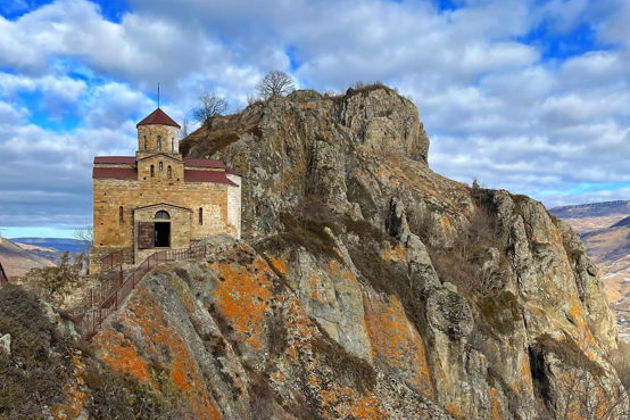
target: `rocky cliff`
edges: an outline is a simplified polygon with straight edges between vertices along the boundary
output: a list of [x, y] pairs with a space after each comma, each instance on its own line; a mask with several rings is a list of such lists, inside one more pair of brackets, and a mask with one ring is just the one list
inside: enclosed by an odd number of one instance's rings
[[[162, 266], [149, 274], [89, 345], [90, 362], [138, 385], [140, 393], [127, 386], [126, 399], [134, 408], [140, 395], [151, 395], [184, 418], [267, 419], [487, 418], [621, 418], [628, 409], [627, 396], [607, 356], [615, 346], [616, 330], [595, 269], [577, 236], [538, 202], [502, 191], [471, 188], [431, 172], [426, 161], [429, 143], [414, 105], [386, 87], [373, 86], [332, 97], [305, 90], [250, 106], [240, 114], [216, 118], [181, 144], [188, 156], [221, 158], [243, 175], [244, 241], [214, 240], [208, 261]], [[95, 384], [82, 382], [83, 401], [75, 412], [92, 413]]]

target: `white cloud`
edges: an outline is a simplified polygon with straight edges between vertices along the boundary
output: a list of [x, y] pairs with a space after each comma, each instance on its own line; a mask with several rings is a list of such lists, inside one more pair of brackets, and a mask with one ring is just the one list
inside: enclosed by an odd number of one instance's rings
[[[27, 174], [0, 186], [3, 197], [11, 197], [12, 209], [31, 207], [33, 215], [46, 207], [46, 190], [52, 202], [77, 202], [84, 215], [89, 209], [89, 175], [91, 158], [97, 154], [130, 154], [135, 146], [135, 122], [156, 106], [152, 100], [157, 82], [162, 86], [163, 108], [180, 123], [201, 92], [212, 90], [227, 97], [235, 108], [244, 104], [263, 74], [270, 69], [291, 70], [302, 87], [341, 91], [358, 80], [387, 82], [415, 100], [431, 138], [430, 163], [437, 171], [468, 183], [474, 176], [490, 186], [534, 194], [552, 204], [609, 194], [555, 193], [581, 184], [630, 180], [630, 131], [629, 28], [630, 7], [624, 0], [604, 0], [594, 3], [583, 0], [553, 0], [534, 6], [526, 0], [485, 0], [460, 2], [456, 11], [440, 11], [429, 1], [327, 0], [263, 1], [259, 0], [209, 1], [131, 0], [132, 11], [122, 16], [120, 22], [106, 21], [95, 4], [84, 0], [58, 0], [11, 21], [0, 17], [0, 66], [13, 70], [0, 74], [0, 145], [7, 153], [4, 176]], [[586, 23], [595, 29], [597, 40], [611, 44], [565, 59], [546, 59], [541, 53], [545, 40], [527, 44], [519, 39], [541, 24], [552, 34], [566, 34]], [[50, 131], [27, 122], [33, 111], [19, 101], [24, 92], [41, 92], [48, 114], [59, 108], [81, 119], [77, 127], [66, 132]], [[297, 68], [291, 68], [291, 59], [298, 60]], [[75, 78], [71, 72], [80, 73], [85, 80]], [[0, 203], [0, 217], [7, 213]]]
[[82, 111], [82, 118], [84, 126], [94, 128], [109, 128], [114, 129], [127, 122], [130, 116], [137, 115], [144, 111], [148, 114], [155, 107], [154, 102], [140, 91], [131, 89], [128, 85], [115, 82], [111, 82], [98, 86], [92, 89], [85, 100], [81, 105]]
[[16, 108], [10, 104], [2, 101], [0, 101], [0, 126], [8, 126], [20, 124], [25, 122], [28, 115], [28, 110], [22, 107]]
[[85, 82], [81, 80], [77, 80], [64, 75], [47, 75], [39, 77], [31, 77], [24, 75], [18, 75], [6, 73], [0, 73], [0, 96], [7, 97], [13, 96], [17, 93], [24, 91], [40, 91], [46, 95], [65, 102], [72, 102], [77, 100], [85, 91], [87, 86]]

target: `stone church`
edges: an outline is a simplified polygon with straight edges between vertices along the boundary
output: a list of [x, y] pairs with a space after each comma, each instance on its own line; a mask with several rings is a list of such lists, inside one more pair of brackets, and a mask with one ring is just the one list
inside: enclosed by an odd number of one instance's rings
[[122, 251], [128, 263], [140, 263], [151, 254], [164, 249], [184, 249], [211, 235], [227, 234], [240, 239], [241, 224], [241, 177], [219, 160], [183, 158], [179, 151], [178, 137], [180, 126], [159, 107], [137, 124], [137, 151], [135, 156], [105, 156], [95, 157], [93, 171], [93, 246], [90, 258], [90, 272], [98, 272], [101, 258], [114, 252]]

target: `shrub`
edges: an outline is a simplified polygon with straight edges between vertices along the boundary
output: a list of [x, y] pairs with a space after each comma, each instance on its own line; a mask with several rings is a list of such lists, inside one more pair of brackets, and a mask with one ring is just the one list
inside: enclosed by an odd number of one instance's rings
[[84, 372], [85, 383], [91, 391], [91, 396], [86, 407], [92, 418], [101, 419], [125, 419], [168, 420], [175, 418], [191, 418], [191, 414], [175, 394], [171, 395], [168, 391], [163, 395], [152, 392], [148, 385], [141, 384], [131, 377], [102, 369], [97, 364], [91, 363]]
[[0, 418], [42, 418], [41, 405], [52, 406], [64, 402], [63, 387], [70, 377], [70, 367], [66, 355], [70, 352], [69, 342], [56, 334], [54, 326], [43, 313], [42, 305], [34, 295], [15, 285], [6, 285], [0, 289], [0, 333], [12, 335], [12, 351], [10, 357], [0, 356]]
[[32, 269], [25, 274], [24, 278], [26, 284], [45, 299], [57, 304], [61, 303], [66, 295], [86, 279], [81, 273], [85, 257], [81, 254], [77, 256], [72, 260], [70, 254], [66, 251], [62, 256], [57, 266]]

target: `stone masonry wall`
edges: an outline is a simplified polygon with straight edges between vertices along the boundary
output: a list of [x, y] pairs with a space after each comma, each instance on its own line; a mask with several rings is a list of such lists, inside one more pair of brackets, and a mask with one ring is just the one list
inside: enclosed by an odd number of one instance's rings
[[[182, 161], [166, 155], [155, 155], [150, 157], [145, 158], [138, 161], [138, 178], [144, 182], [148, 183], [163, 182], [177, 182], [184, 183], [184, 165]], [[171, 167], [171, 178], [168, 178], [168, 168]], [[151, 175], [151, 166], [153, 166], [153, 178]]]
[[[154, 152], [179, 153], [178, 129], [175, 127], [163, 125], [155, 125], [144, 125], [138, 126], [138, 151], [141, 152], [149, 151]], [[158, 150], [157, 140], [159, 135], [162, 140], [162, 145], [161, 150]], [[145, 139], [148, 146], [148, 148], [145, 147]]]
[[[189, 208], [192, 212], [190, 226], [190, 240], [202, 239], [211, 235], [224, 233], [234, 235], [234, 229], [228, 226], [228, 189], [237, 189], [224, 184], [206, 183], [186, 183], [163, 179], [147, 182], [131, 180], [94, 179], [94, 242], [93, 254], [103, 255], [121, 248], [134, 249], [133, 208], [163, 203]], [[203, 221], [199, 221], [199, 208], [203, 208]], [[123, 211], [122, 221], [119, 216], [119, 209], [122, 205]], [[179, 247], [187, 247], [188, 243], [178, 243]], [[171, 229], [179, 229], [173, 223]]]
[[238, 188], [234, 187], [228, 188], [228, 225], [234, 227], [236, 239], [240, 239], [241, 235], [241, 176], [233, 175], [228, 174], [227, 176], [229, 180], [240, 186]]
[[[133, 228], [134, 232], [138, 231], [138, 224], [141, 222], [170, 222], [170, 248], [179, 249], [188, 248], [190, 241], [193, 215], [191, 210], [182, 208], [165, 205], [159, 205], [138, 209], [134, 213], [134, 219]], [[137, 241], [134, 245], [136, 258], [136, 262], [141, 262], [150, 255], [163, 249], [163, 248], [138, 249]], [[169, 213], [170, 220], [155, 219], [155, 214], [159, 211], [165, 211]]]

